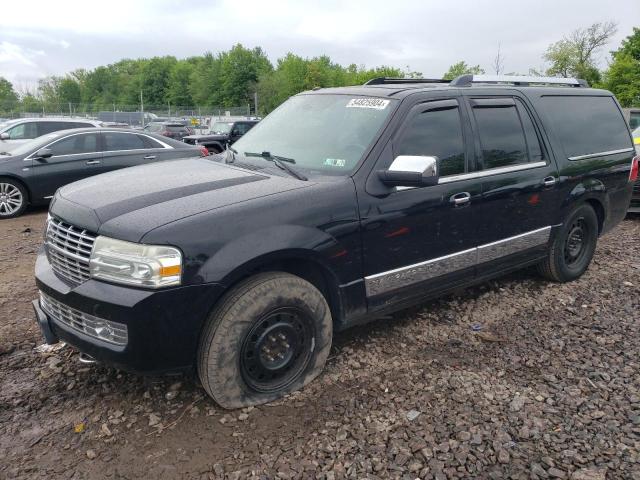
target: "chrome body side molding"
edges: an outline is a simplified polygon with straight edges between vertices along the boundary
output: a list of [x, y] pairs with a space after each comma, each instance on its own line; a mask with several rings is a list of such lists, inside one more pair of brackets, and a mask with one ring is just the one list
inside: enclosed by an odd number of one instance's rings
[[438, 277], [519, 252], [548, 243], [552, 227], [549, 226], [466, 250], [388, 271], [382, 272], [365, 277], [366, 297], [371, 297]]
[[633, 148], [626, 148], [622, 149], [600, 152], [576, 156], [568, 157], [570, 161], [582, 160], [594, 158], [603, 156], [607, 156], [616, 154], [633, 152], [636, 150]]

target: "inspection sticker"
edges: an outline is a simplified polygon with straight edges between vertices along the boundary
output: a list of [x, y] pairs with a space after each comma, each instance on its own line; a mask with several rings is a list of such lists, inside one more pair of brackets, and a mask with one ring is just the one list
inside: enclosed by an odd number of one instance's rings
[[390, 100], [387, 100], [375, 98], [354, 98], [349, 101], [346, 106], [348, 108], [369, 108], [376, 109], [380, 110], [385, 109], [390, 102]]

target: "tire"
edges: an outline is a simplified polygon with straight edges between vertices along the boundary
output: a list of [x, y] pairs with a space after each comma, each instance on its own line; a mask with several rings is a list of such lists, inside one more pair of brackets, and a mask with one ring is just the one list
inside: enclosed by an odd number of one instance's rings
[[222, 408], [231, 409], [262, 404], [275, 400], [306, 385], [321, 373], [329, 353], [332, 339], [332, 320], [329, 307], [322, 293], [308, 282], [291, 274], [279, 272], [260, 273], [242, 282], [226, 294], [210, 314], [201, 336], [198, 354], [198, 375], [205, 390]]
[[27, 207], [28, 203], [28, 196], [25, 187], [19, 182], [9, 178], [0, 178], [0, 219], [4, 219], [16, 217], [22, 215]]
[[587, 269], [594, 255], [598, 236], [598, 218], [592, 207], [584, 203], [571, 212], [557, 233], [549, 250], [548, 257], [538, 265], [538, 271], [544, 277], [550, 280], [563, 283], [578, 279]]

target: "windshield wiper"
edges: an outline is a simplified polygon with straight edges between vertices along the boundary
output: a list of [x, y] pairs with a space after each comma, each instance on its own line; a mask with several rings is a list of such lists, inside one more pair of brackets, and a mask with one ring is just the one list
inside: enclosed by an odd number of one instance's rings
[[260, 153], [250, 152], [245, 152], [244, 155], [248, 157], [260, 157], [268, 161], [272, 162], [281, 169], [285, 171], [294, 177], [300, 180], [307, 181], [308, 179], [306, 176], [292, 168], [286, 163], [296, 164], [295, 160], [290, 158], [274, 155], [267, 151], [264, 151]]

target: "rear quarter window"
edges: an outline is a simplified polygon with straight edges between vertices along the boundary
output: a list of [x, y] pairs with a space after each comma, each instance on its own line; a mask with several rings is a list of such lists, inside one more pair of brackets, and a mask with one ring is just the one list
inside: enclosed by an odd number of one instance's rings
[[561, 143], [567, 158], [585, 155], [602, 153], [631, 148], [632, 147], [626, 123], [613, 98], [609, 96], [544, 96], [542, 99], [544, 108], [554, 130], [555, 135]]

